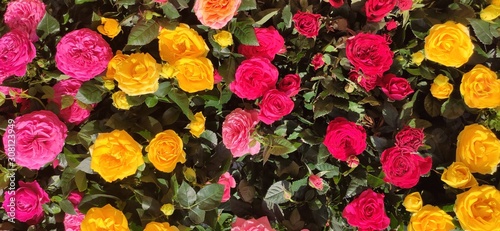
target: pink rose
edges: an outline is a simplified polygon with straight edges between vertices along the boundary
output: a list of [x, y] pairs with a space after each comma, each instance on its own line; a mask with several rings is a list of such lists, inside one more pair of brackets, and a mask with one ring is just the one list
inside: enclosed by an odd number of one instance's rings
[[24, 76], [26, 72], [28, 64], [32, 62], [36, 55], [36, 49], [34, 45], [30, 42], [26, 33], [19, 30], [13, 30], [3, 35], [0, 39], [0, 84], [7, 78], [13, 75], [20, 76]]
[[329, 3], [335, 8], [339, 8], [344, 5], [344, 0], [329, 0]]
[[322, 178], [316, 175], [310, 175], [308, 179], [309, 186], [316, 189], [321, 190], [319, 191], [323, 190], [323, 182]]
[[363, 191], [360, 195], [348, 204], [344, 209], [342, 215], [347, 221], [351, 226], [359, 227], [359, 230], [384, 230], [390, 225], [390, 220], [385, 211], [384, 202], [384, 194], [375, 192], [371, 189], [366, 189], [368, 190]]
[[392, 19], [390, 21], [386, 23], [386, 29], [389, 31], [391, 31], [397, 28], [398, 24], [397, 22]]
[[65, 214], [63, 223], [65, 228], [65, 231], [81, 231], [80, 226], [85, 216], [86, 215], [82, 213], [77, 209], [75, 209], [76, 213], [77, 214]]
[[63, 120], [70, 123], [77, 125], [81, 123], [85, 120], [90, 116], [91, 108], [95, 105], [89, 105], [89, 108], [82, 108], [78, 103], [74, 97], [75, 97], [78, 91], [82, 84], [79, 80], [73, 79], [69, 79], [67, 80], [63, 80], [55, 84], [53, 88], [54, 90], [54, 96], [53, 100], [61, 109], [63, 96], [72, 96], [73, 102], [71, 105], [60, 110], [60, 115]]
[[406, 79], [401, 77], [397, 77], [393, 74], [385, 74], [380, 83], [381, 89], [387, 96], [390, 100], [401, 100], [405, 99], [408, 95], [413, 93], [414, 91], [411, 87], [410, 83]]
[[108, 62], [112, 59], [113, 55], [111, 48], [108, 43], [104, 40], [100, 34], [87, 28], [83, 28], [71, 32], [62, 37], [62, 38], [57, 45], [57, 49], [55, 57], [56, 66], [60, 71], [69, 76], [84, 82], [93, 78], [104, 71], [107, 68]]
[[401, 148], [396, 146], [385, 150], [382, 152], [380, 161], [382, 165], [382, 170], [385, 174], [384, 181], [392, 184], [398, 187], [407, 189], [414, 187], [418, 183], [420, 176], [428, 173], [432, 166], [432, 159], [429, 157], [424, 158], [418, 154], [414, 154], [413, 150], [406, 148]]
[[423, 129], [414, 128], [407, 126], [397, 133], [395, 138], [396, 140], [396, 146], [400, 147], [401, 148], [408, 148], [412, 150], [417, 151], [419, 147], [423, 145], [424, 138], [425, 136], [423, 132]]
[[275, 89], [271, 89], [265, 93], [259, 105], [260, 109], [258, 117], [260, 121], [264, 122], [264, 123], [269, 125], [279, 120], [284, 116], [288, 115], [292, 111], [294, 107], [294, 103], [286, 93], [280, 91]]
[[75, 208], [77, 208], [77, 207], [81, 201], [83, 197], [83, 193], [82, 193], [78, 191], [73, 191], [68, 195], [67, 199], [72, 203]]
[[193, 9], [199, 21], [204, 25], [213, 29], [220, 29], [227, 25], [227, 24], [237, 13], [237, 11], [241, 4], [242, 0], [220, 0], [212, 1], [202, 0], [196, 0]]
[[370, 76], [383, 74], [385, 71], [389, 70], [393, 62], [393, 53], [389, 47], [389, 43], [384, 36], [374, 34], [360, 33], [350, 38], [346, 42], [346, 56], [355, 69], [360, 69], [365, 74]]
[[241, 98], [246, 99], [254, 100], [260, 97], [267, 91], [275, 88], [279, 73], [277, 68], [268, 60], [263, 58], [252, 58], [243, 61], [238, 67], [235, 74], [235, 80], [231, 82], [229, 86], [231, 91]]
[[412, 7], [413, 1], [411, 0], [398, 0], [398, 3], [397, 4], [399, 9], [402, 11], [410, 10]]
[[280, 91], [284, 92], [287, 96], [292, 97], [296, 95], [297, 95], [300, 90], [301, 79], [299, 75], [297, 74], [286, 74], [279, 82], [277, 88]]
[[355, 71], [351, 71], [349, 74], [349, 79], [359, 84], [367, 92], [372, 90], [376, 87], [379, 77], [379, 75], [367, 75], [360, 72]]
[[27, 182], [19, 181], [19, 187], [14, 191], [5, 191], [4, 196], [3, 207], [9, 217], [12, 217], [22, 222], [25, 222], [30, 225], [38, 224], [42, 220], [44, 213], [42, 206], [44, 204], [50, 202], [48, 195], [40, 186], [37, 181], [31, 182]]
[[247, 220], [237, 217], [235, 222], [232, 225], [232, 231], [275, 231], [271, 226], [269, 221], [267, 217], [265, 216], [264, 216], [256, 220], [257, 219], [251, 219]]
[[9, 3], [6, 10], [4, 17], [4, 22], [11, 30], [16, 29], [20, 30], [26, 33], [29, 37], [30, 41], [34, 41], [38, 40], [38, 35], [37, 37], [36, 30], [38, 25], [44, 16], [45, 12], [45, 5], [42, 1], [38, 0], [17, 0]]
[[250, 137], [259, 121], [258, 118], [258, 112], [255, 110], [242, 110], [241, 108], [237, 108], [225, 117], [225, 120], [222, 125], [222, 139], [225, 146], [230, 150], [234, 157], [239, 157], [245, 154], [249, 153], [253, 155], [258, 153], [260, 150], [260, 143]]
[[224, 193], [221, 202], [225, 202], [229, 200], [231, 196], [230, 194], [231, 188], [235, 188], [236, 187], [236, 183], [235, 179], [231, 176], [229, 172], [227, 172], [223, 174], [219, 177], [218, 184], [220, 184], [224, 186]]
[[327, 148], [334, 158], [338, 159], [342, 161], [346, 161], [350, 155], [358, 155], [362, 153], [366, 148], [366, 132], [363, 127], [342, 117], [337, 117], [328, 124], [326, 135], [323, 143]]
[[[20, 116], [15, 119], [14, 134], [16, 158], [15, 160], [17, 165], [28, 168], [33, 170], [37, 170], [43, 167], [46, 163], [51, 163], [62, 150], [67, 136], [67, 128], [65, 124], [59, 120], [57, 116], [53, 112], [45, 110], [36, 111]], [[12, 137], [8, 135], [3, 135], [3, 142], [6, 154], [8, 152], [9, 141]]]
[[313, 66], [315, 71], [316, 70], [320, 68], [324, 66], [323, 65], [325, 64], [323, 57], [323, 54], [322, 53], [318, 53], [314, 55], [312, 60], [311, 63]]
[[214, 84], [218, 84], [218, 83], [222, 82], [223, 78], [216, 69], [215, 71], [214, 69]]
[[266, 28], [254, 28], [257, 39], [259, 43], [259, 46], [241, 45], [238, 48], [238, 52], [243, 55], [248, 59], [255, 57], [260, 57], [265, 58], [269, 60], [273, 60], [276, 54], [282, 53], [282, 49], [285, 43], [283, 38], [275, 28], [271, 26], [272, 27]]
[[[13, 87], [0, 86], [0, 92], [2, 93], [6, 96], [10, 96], [15, 103], [21, 103], [26, 100], [20, 97], [20, 96], [22, 93], [22, 89]], [[15, 94], [11, 95], [11, 92]]]
[[295, 28], [299, 33], [299, 34], [303, 35], [308, 38], [313, 38], [317, 36], [319, 32], [321, 15], [319, 14], [315, 14], [308, 12], [304, 12], [298, 11], [293, 17], [292, 19], [294, 23], [295, 27]]
[[397, 1], [398, 0], [367, 0], [364, 6], [364, 9], [367, 19], [368, 22], [379, 22], [393, 10], [396, 5]]

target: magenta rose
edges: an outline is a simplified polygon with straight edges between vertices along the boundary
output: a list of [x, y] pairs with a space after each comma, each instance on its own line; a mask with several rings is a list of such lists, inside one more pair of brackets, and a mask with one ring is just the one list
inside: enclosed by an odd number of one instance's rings
[[359, 84], [367, 92], [372, 90], [376, 87], [379, 77], [379, 75], [367, 75], [360, 72], [355, 71], [351, 71], [349, 74], [349, 79]]
[[107, 67], [109, 61], [112, 59], [113, 55], [111, 48], [107, 42], [103, 39], [101, 35], [96, 32], [86, 28], [71, 31], [62, 38], [57, 45], [57, 49], [55, 57], [56, 67], [65, 74], [80, 81], [84, 82], [93, 78], [104, 71]]
[[5, 191], [4, 196], [3, 207], [6, 212], [8, 216], [16, 219], [22, 222], [26, 222], [27, 224], [32, 225], [39, 223], [42, 219], [44, 215], [42, 205], [46, 203], [50, 202], [48, 195], [40, 186], [37, 181], [31, 182], [27, 182], [19, 181], [19, 187], [14, 191]]
[[397, 28], [398, 24], [395, 20], [391, 19], [390, 21], [386, 23], [386, 29], [389, 31], [391, 31]]
[[83, 193], [78, 191], [71, 191], [67, 198], [73, 205], [76, 208], [79, 204], [83, 198]]
[[393, 53], [389, 47], [389, 43], [384, 36], [374, 34], [360, 33], [350, 38], [346, 42], [346, 55], [349, 61], [354, 67], [356, 69], [360, 69], [364, 74], [372, 76], [373, 75], [380, 75], [389, 70], [392, 63]]
[[255, 57], [265, 58], [269, 60], [273, 60], [276, 54], [281, 53], [285, 43], [283, 38], [275, 28], [271, 26], [267, 28], [254, 28], [257, 39], [259, 44], [258, 46], [242, 45], [238, 46], [238, 53], [242, 54], [248, 59]]
[[247, 220], [237, 217], [235, 222], [232, 225], [232, 231], [275, 231], [271, 226], [269, 221], [267, 217], [265, 216], [262, 217], [258, 219], [251, 219]]
[[315, 71], [316, 70], [320, 68], [323, 67], [323, 66], [325, 63], [323, 59], [323, 55], [322, 53], [318, 53], [314, 55], [312, 60], [311, 63], [313, 66]]
[[251, 135], [259, 121], [258, 116], [258, 112], [255, 110], [244, 110], [238, 107], [225, 117], [225, 120], [222, 125], [222, 139], [224, 144], [231, 152], [234, 157], [239, 157], [244, 155], [248, 153], [253, 155], [258, 153], [260, 150], [260, 143], [253, 139]]
[[45, 5], [42, 1], [38, 0], [17, 0], [15, 1], [11, 1], [8, 5], [4, 17], [4, 22], [11, 30], [16, 29], [25, 32], [28, 36], [30, 41], [34, 41], [38, 40], [38, 35], [37, 37], [36, 30], [38, 25], [44, 16], [45, 12]]
[[307, 12], [304, 12], [298, 11], [293, 17], [292, 19], [294, 23], [295, 28], [299, 33], [299, 34], [303, 35], [308, 38], [313, 38], [317, 36], [319, 32], [321, 15], [319, 14], [315, 14]]
[[375, 192], [371, 189], [366, 189], [368, 190], [363, 191], [360, 195], [348, 204], [344, 209], [342, 215], [347, 221], [351, 226], [358, 227], [359, 230], [384, 230], [390, 225], [390, 220], [385, 211], [384, 202], [384, 194]]
[[418, 183], [420, 176], [428, 173], [432, 166], [432, 159], [429, 157], [424, 158], [418, 154], [413, 150], [406, 148], [401, 148], [396, 146], [385, 150], [382, 152], [380, 161], [382, 165], [382, 170], [385, 174], [384, 181], [401, 188], [412, 188]]
[[342, 161], [346, 161], [350, 155], [358, 155], [362, 153], [366, 147], [366, 132], [363, 127], [342, 117], [337, 117], [330, 122], [327, 128], [326, 135], [323, 143], [327, 148], [334, 158]]
[[411, 9], [412, 7], [413, 1], [411, 0], [398, 0], [397, 4], [398, 8], [402, 11], [406, 11]]
[[222, 82], [223, 78], [216, 69], [215, 71], [214, 69], [214, 84], [218, 84], [218, 83]]
[[81, 223], [85, 217], [85, 214], [81, 213], [78, 209], [75, 209], [76, 214], [65, 214], [63, 223], [65, 228], [65, 231], [78, 231], [82, 230], [80, 228]]
[[300, 90], [301, 79], [299, 75], [297, 74], [286, 74], [279, 82], [277, 88], [279, 91], [284, 92], [287, 96], [292, 97], [296, 95], [297, 95]]
[[229, 86], [231, 91], [241, 98], [246, 99], [253, 100], [258, 98], [262, 96], [266, 91], [276, 88], [276, 82], [277, 82], [279, 73], [277, 68], [268, 60], [263, 58], [252, 58], [243, 61], [238, 67], [235, 74], [235, 78], [233, 82], [231, 82]]
[[410, 83], [406, 79], [401, 77], [397, 77], [393, 74], [386, 74], [382, 79], [380, 82], [381, 89], [386, 95], [390, 100], [401, 100], [405, 99], [408, 95], [413, 93], [414, 91], [411, 87]]
[[310, 187], [320, 190], [320, 191], [323, 190], [323, 182], [322, 178], [316, 175], [310, 175], [308, 179], [308, 183]]
[[227, 172], [223, 174], [219, 177], [218, 184], [220, 184], [224, 186], [224, 191], [223, 196], [221, 202], [225, 202], [229, 200], [231, 196], [230, 194], [231, 188], [235, 188], [236, 187], [236, 183], [235, 179], [231, 176], [229, 172]]
[[344, 0], [329, 0], [329, 2], [331, 5], [332, 6], [335, 8], [339, 8], [344, 5]]
[[[78, 91], [82, 84], [79, 80], [73, 79], [69, 79], [67, 80], [63, 80], [55, 84], [53, 88], [54, 90], [54, 96], [53, 100], [60, 108], [60, 117], [66, 122], [71, 123], [77, 125], [81, 123], [85, 120], [90, 116], [91, 108], [95, 105], [90, 105], [86, 108], [82, 108], [75, 98]], [[73, 103], [66, 107], [61, 109], [63, 97], [70, 97], [73, 101]]]
[[[15, 159], [17, 165], [28, 168], [33, 170], [37, 170], [41, 168], [46, 164], [52, 162], [62, 150], [67, 136], [67, 127], [53, 112], [45, 110], [36, 111], [17, 117], [15, 120], [14, 132], [16, 158]], [[3, 142], [6, 154], [9, 141], [11, 137], [6, 134], [3, 138]]]
[[364, 6], [364, 11], [366, 15], [368, 23], [369, 22], [379, 22], [386, 16], [395, 8], [397, 1], [398, 0], [367, 0]]
[[28, 64], [35, 58], [36, 54], [36, 49], [32, 42], [28, 39], [28, 35], [24, 32], [19, 30], [13, 30], [3, 35], [0, 39], [0, 84], [7, 78], [13, 75], [18, 76], [24, 76], [26, 72]]
[[265, 93], [259, 105], [260, 109], [258, 117], [260, 121], [264, 122], [264, 123], [269, 125], [279, 120], [284, 116], [288, 115], [292, 111], [294, 107], [294, 103], [286, 93], [280, 91], [275, 89], [271, 89]]
[[423, 145], [424, 138], [425, 136], [423, 130], [423, 129], [414, 128], [407, 126], [397, 133], [395, 138], [396, 140], [396, 146], [400, 147], [401, 148], [407, 148], [411, 150], [417, 151], [419, 147]]

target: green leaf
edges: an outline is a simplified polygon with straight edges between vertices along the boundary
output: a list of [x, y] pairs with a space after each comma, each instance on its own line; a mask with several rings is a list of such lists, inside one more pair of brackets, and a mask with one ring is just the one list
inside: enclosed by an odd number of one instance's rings
[[250, 20], [244, 20], [246, 21], [234, 22], [231, 26], [233, 35], [243, 44], [246, 45], [257, 46], [260, 44], [259, 43], [255, 34], [254, 27], [252, 26], [253, 22]]
[[225, 59], [221, 65], [218, 70], [220, 75], [222, 76], [224, 81], [226, 84], [230, 84], [233, 80], [234, 81], [236, 69], [236, 58], [233, 56], [228, 57], [230, 58]]
[[363, 179], [359, 178], [352, 176], [354, 177], [352, 177], [346, 192], [345, 197], [349, 198], [354, 196], [362, 190], [363, 188], [367, 186], [367, 179]]
[[88, 186], [87, 178], [86, 177], [86, 173], [82, 171], [77, 171], [75, 175], [75, 182], [77, 186], [78, 190], [82, 192], [86, 190]]
[[53, 34], [59, 32], [60, 30], [60, 25], [57, 19], [55, 18], [47, 12], [46, 12], [44, 16], [40, 22], [37, 27], [37, 30], [44, 32], [42, 34], [38, 33], [39, 37], [40, 35], [40, 40], [42, 40], [46, 38], [49, 34]]
[[145, 99], [145, 103], [147, 106], [147, 107], [151, 108], [155, 106], [158, 102], [158, 97], [155, 95], [151, 96], [150, 96]]
[[69, 95], [63, 95], [61, 99], [61, 110], [69, 107], [73, 104], [75, 99], [74, 98], [73, 96]]
[[313, 104], [314, 119], [324, 116], [330, 113], [334, 108], [334, 104], [331, 97], [328, 97], [324, 99], [320, 98], [322, 97], [317, 97], [314, 103]]
[[[277, 155], [282, 155], [287, 154], [293, 152], [297, 150], [298, 146], [296, 147], [294, 144], [283, 137], [274, 135], [269, 135], [268, 138], [269, 143], [267, 147], [270, 154]], [[300, 142], [299, 145], [300, 147]]]
[[4, 95], [1, 91], [0, 93], [0, 106], [4, 104], [5, 102], [6, 97], [5, 94]]
[[172, 87], [171, 83], [168, 81], [167, 81], [159, 84], [159, 88], [158, 89], [154, 94], [155, 96], [160, 97], [165, 97], [171, 89]]
[[197, 207], [196, 207], [189, 210], [188, 215], [191, 221], [196, 224], [200, 224], [205, 220], [205, 216], [206, 212]]
[[187, 182], [183, 181], [183, 182], [179, 188], [177, 194], [177, 199], [180, 205], [184, 208], [189, 208], [196, 202], [197, 198], [196, 192], [195, 191]]
[[292, 25], [292, 15], [290, 7], [290, 5], [288, 4], [283, 8], [282, 13], [282, 19], [285, 24], [286, 29], [287, 28], [290, 28]]
[[192, 112], [189, 107], [189, 100], [185, 92], [181, 91], [180, 90], [176, 88], [172, 88], [171, 91], [169, 91], [167, 95], [174, 103], [178, 105], [182, 112], [186, 115], [188, 119], [193, 120], [194, 116]]
[[238, 10], [239, 11], [243, 11], [252, 10], [257, 8], [257, 5], [256, 0], [242, 0], [242, 1]]
[[170, 19], [175, 19], [180, 17], [180, 15], [178, 11], [172, 3], [168, 2], [161, 7], [165, 16]]
[[487, 22], [479, 19], [471, 18], [466, 19], [469, 21], [471, 25], [476, 36], [483, 44], [488, 45], [492, 44], [493, 40], [493, 35], [490, 29], [490, 23]]
[[430, 116], [435, 117], [439, 116], [440, 114], [441, 103], [430, 94], [429, 94], [425, 97], [424, 102], [424, 108], [425, 110]]
[[462, 116], [465, 111], [465, 107], [462, 100], [458, 100], [453, 98], [449, 98], [441, 107], [441, 112], [443, 117], [450, 119], [455, 119], [461, 116]]
[[289, 189], [289, 182], [287, 181], [279, 181], [275, 183], [268, 189], [266, 194], [264, 198], [264, 201], [269, 204], [279, 204], [287, 202], [288, 200], [289, 199], [285, 198], [285, 193], [286, 193], [290, 194]]
[[91, 104], [102, 102], [104, 90], [102, 89], [98, 86], [92, 81], [88, 81], [84, 83], [83, 83], [77, 93], [75, 97], [78, 100], [86, 104]]
[[75, 4], [77, 5], [82, 4], [89, 2], [95, 2], [98, 0], [75, 0]]
[[383, 110], [382, 111], [383, 117], [386, 123], [393, 128], [397, 128], [398, 126], [398, 116], [399, 114], [397, 110], [392, 103], [390, 103], [386, 101], [384, 104]]
[[199, 208], [206, 211], [211, 210], [217, 207], [221, 202], [222, 197], [224, 192], [224, 186], [220, 184], [209, 184], [201, 189], [197, 194], [197, 199], [196, 203], [197, 203]]
[[268, 9], [258, 12], [256, 16], [256, 20], [255, 25], [259, 27], [264, 24], [270, 19], [274, 16], [278, 14], [280, 9], [278, 8], [271, 8], [273, 9]]
[[144, 45], [148, 44], [156, 38], [158, 37], [159, 31], [159, 24], [157, 23], [153, 20], [146, 21], [144, 20], [140, 20], [131, 30], [128, 39], [127, 45], [143, 46]]
[[91, 157], [88, 157], [86, 158], [80, 162], [80, 164], [74, 169], [90, 174], [94, 174], [94, 173], [90, 166], [91, 164]]
[[64, 199], [59, 202], [58, 203], [63, 212], [67, 213], [68, 214], [76, 215], [76, 212], [73, 205], [68, 199]]

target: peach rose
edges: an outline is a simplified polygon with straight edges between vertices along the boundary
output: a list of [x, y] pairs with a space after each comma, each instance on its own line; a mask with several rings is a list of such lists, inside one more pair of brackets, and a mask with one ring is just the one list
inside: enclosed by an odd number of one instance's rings
[[232, 19], [235, 14], [241, 3], [241, 0], [197, 0], [194, 5], [193, 9], [197, 17], [202, 24], [209, 27], [213, 29], [220, 29], [226, 25]]

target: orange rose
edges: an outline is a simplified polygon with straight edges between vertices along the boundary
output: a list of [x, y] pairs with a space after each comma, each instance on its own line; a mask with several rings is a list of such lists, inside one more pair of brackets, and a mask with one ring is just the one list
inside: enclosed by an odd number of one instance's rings
[[197, 0], [194, 5], [193, 9], [197, 17], [202, 24], [209, 27], [213, 29], [220, 29], [226, 25], [232, 19], [235, 14], [241, 3], [241, 0]]

